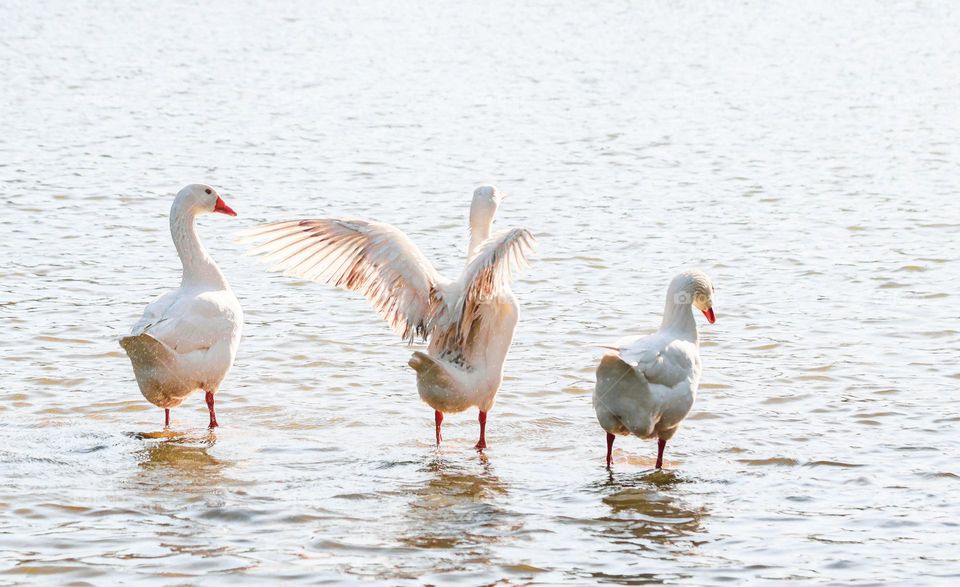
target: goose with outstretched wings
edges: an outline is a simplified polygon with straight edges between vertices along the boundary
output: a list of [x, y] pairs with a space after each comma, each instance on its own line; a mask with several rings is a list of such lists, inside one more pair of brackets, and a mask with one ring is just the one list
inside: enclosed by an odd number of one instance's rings
[[362, 294], [395, 331], [411, 344], [418, 338], [428, 341], [427, 352], [415, 351], [408, 364], [416, 371], [419, 392], [422, 399], [435, 410], [436, 442], [440, 445], [443, 414], [479, 408], [480, 437], [475, 448], [485, 449], [485, 423], [503, 379], [503, 367], [519, 316], [519, 306], [510, 286], [513, 271], [526, 265], [536, 241], [527, 229], [517, 228], [491, 235], [493, 220], [504, 194], [491, 185], [475, 189], [470, 212], [471, 237], [466, 267], [457, 280], [445, 279], [402, 231], [388, 224], [363, 220], [313, 219], [269, 223], [245, 232], [242, 239], [256, 242], [249, 251], [270, 263], [270, 270], [347, 289]]

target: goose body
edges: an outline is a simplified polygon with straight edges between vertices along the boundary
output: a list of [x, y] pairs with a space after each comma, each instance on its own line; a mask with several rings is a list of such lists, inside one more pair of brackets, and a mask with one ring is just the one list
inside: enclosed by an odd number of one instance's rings
[[247, 232], [244, 238], [263, 241], [251, 249], [250, 254], [260, 255], [273, 264], [270, 270], [282, 270], [289, 275], [327, 283], [363, 294], [392, 328], [411, 344], [417, 337], [428, 341], [427, 352], [415, 351], [408, 364], [415, 370], [420, 398], [435, 410], [436, 440], [440, 444], [442, 415], [478, 407], [481, 432], [477, 448], [485, 448], [486, 413], [492, 408], [503, 377], [503, 368], [519, 316], [519, 306], [510, 288], [513, 270], [525, 265], [535, 240], [526, 229], [518, 228], [491, 235], [492, 220], [503, 196], [494, 186], [486, 186], [475, 189], [470, 214], [471, 238], [465, 269], [455, 281], [442, 277], [406, 235], [391, 225], [363, 220], [321, 219], [271, 223]]
[[504, 364], [519, 317], [519, 306], [512, 292], [508, 290], [484, 303], [483, 331], [477, 332], [464, 348], [462, 356], [446, 352], [439, 343], [431, 344], [427, 353], [415, 351], [408, 363], [416, 372], [419, 395], [423, 401], [441, 413], [458, 413], [475, 406], [483, 413], [492, 410], [496, 394], [502, 382]]
[[642, 438], [658, 438], [657, 469], [661, 468], [664, 448], [694, 404], [701, 373], [701, 362], [699, 354], [699, 334], [692, 310], [694, 306], [703, 311], [712, 324], [715, 319], [712, 307], [713, 286], [708, 277], [700, 271], [689, 271], [676, 276], [669, 286], [663, 321], [657, 332], [649, 336], [625, 338], [603, 355], [597, 370], [593, 403], [599, 423], [607, 433], [607, 465], [611, 466], [614, 437], [618, 435], [633, 435]]
[[143, 315], [132, 328], [130, 335], [121, 339], [120, 343], [130, 358], [140, 390], [146, 399], [157, 406], [165, 409], [165, 423], [169, 426], [169, 409], [179, 406], [193, 391], [204, 390], [210, 416], [210, 427], [217, 427], [214, 403], [214, 395], [233, 364], [241, 336], [243, 317], [240, 305], [219, 268], [202, 245], [196, 232], [195, 217], [211, 211], [236, 216], [212, 187], [196, 184], [186, 187], [177, 194], [170, 212], [171, 235], [183, 265], [182, 281], [179, 287], [163, 294], [145, 308]]

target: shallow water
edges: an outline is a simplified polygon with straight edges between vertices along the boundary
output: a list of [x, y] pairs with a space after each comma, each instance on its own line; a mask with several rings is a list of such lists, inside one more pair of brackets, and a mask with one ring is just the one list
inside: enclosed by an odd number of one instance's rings
[[[152, 583], [376, 580], [385, 583], [686, 583], [758, 582], [952, 584], [960, 573], [960, 441], [958, 300], [960, 227], [956, 190], [960, 156], [960, 7], [948, 2], [832, 3], [482, 3], [287, 3], [276, 9], [224, 2], [141, 4], [13, 1], [0, 4], [0, 68], [4, 74], [0, 168], [0, 582], [102, 583], [132, 579]], [[331, 214], [375, 218], [401, 226], [447, 274], [461, 268], [470, 191], [488, 180], [508, 192], [497, 225], [529, 227], [539, 238], [540, 254], [514, 285], [523, 312], [482, 457], [475, 453], [476, 413], [447, 416], [443, 449], [433, 449], [432, 412], [418, 399], [405, 348], [357, 295], [265, 273], [231, 241], [238, 230], [262, 221]], [[200, 232], [246, 308], [246, 328], [236, 365], [217, 398], [221, 428], [210, 434], [201, 395], [175, 410], [170, 435], [160, 435], [163, 413], [142, 400], [118, 340], [139, 316], [145, 303], [179, 279], [165, 219], [174, 191], [194, 180], [218, 186], [240, 217], [203, 217]], [[589, 402], [600, 344], [656, 327], [670, 275], [691, 264], [706, 269], [717, 284], [717, 325], [702, 325], [704, 380], [694, 413], [668, 447], [666, 472], [650, 474], [656, 443], [620, 438], [612, 474], [603, 467], [604, 439]]]

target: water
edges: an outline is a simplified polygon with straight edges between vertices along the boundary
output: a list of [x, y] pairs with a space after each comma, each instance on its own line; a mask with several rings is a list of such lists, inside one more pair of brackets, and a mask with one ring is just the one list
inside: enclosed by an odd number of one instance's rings
[[[277, 7], [223, 2], [142, 4], [13, 1], [0, 6], [0, 71], [4, 71], [0, 163], [0, 583], [154, 583], [372, 580], [392, 584], [716, 583], [789, 580], [805, 584], [954, 584], [960, 574], [957, 284], [960, 280], [960, 221], [956, 192], [960, 155], [960, 7], [949, 2], [485, 3], [285, 3]], [[508, 192], [497, 226], [528, 226], [540, 239], [540, 255], [515, 283], [523, 313], [482, 457], [475, 453], [476, 413], [448, 416], [443, 449], [433, 450], [432, 411], [418, 400], [405, 348], [358, 296], [264, 272], [232, 240], [239, 230], [262, 221], [333, 214], [374, 218], [402, 226], [446, 274], [461, 268], [470, 192], [487, 181]], [[209, 434], [201, 395], [173, 412], [172, 436], [159, 437], [163, 413], [142, 400], [118, 342], [151, 298], [178, 282], [178, 263], [165, 226], [172, 193], [194, 180], [217, 185], [240, 217], [203, 217], [200, 232], [246, 308], [246, 330], [235, 367], [217, 398], [222, 427]], [[717, 325], [702, 325], [704, 381], [694, 412], [668, 447], [666, 473], [650, 474], [656, 443], [621, 438], [612, 474], [603, 467], [604, 439], [589, 402], [600, 345], [657, 325], [668, 278], [685, 266], [702, 266], [717, 283]]]

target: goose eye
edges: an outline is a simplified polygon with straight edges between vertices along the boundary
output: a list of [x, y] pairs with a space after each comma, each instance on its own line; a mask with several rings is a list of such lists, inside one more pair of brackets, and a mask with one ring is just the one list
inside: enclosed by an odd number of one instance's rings
[[212, 194], [212, 190], [210, 188], [206, 188], [205, 191], [206, 194]]

